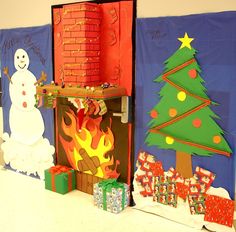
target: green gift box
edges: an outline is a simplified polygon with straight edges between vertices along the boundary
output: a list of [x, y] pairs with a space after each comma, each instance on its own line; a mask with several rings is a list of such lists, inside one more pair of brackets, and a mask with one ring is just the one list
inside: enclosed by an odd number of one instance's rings
[[73, 190], [76, 188], [75, 171], [72, 169], [68, 167], [60, 165], [57, 165], [45, 170], [44, 175], [45, 173], [45, 189], [46, 189], [62, 194], [64, 194]]
[[127, 184], [117, 182], [116, 179], [107, 179], [109, 180], [104, 180], [98, 183], [94, 184], [94, 189], [93, 193], [94, 197], [94, 204], [100, 208], [108, 211], [114, 213], [118, 213], [122, 211], [123, 209], [129, 205], [129, 198], [130, 194], [129, 187]]

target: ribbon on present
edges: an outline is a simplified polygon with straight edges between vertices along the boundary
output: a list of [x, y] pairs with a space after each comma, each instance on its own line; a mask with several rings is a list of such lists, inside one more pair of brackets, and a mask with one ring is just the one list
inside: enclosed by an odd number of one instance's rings
[[68, 191], [71, 191], [72, 189], [72, 173], [71, 170], [73, 169], [65, 166], [59, 165], [55, 165], [57, 166], [54, 166], [49, 169], [49, 173], [51, 173], [52, 191], [56, 192], [55, 176], [59, 174], [66, 173], [68, 174]]
[[125, 188], [123, 183], [120, 183], [116, 181], [118, 180], [113, 178], [111, 179], [104, 180], [98, 183], [98, 187], [101, 187], [103, 192], [103, 209], [106, 210], [107, 210], [107, 201], [106, 194], [107, 192], [111, 192], [112, 188], [117, 188], [115, 189], [121, 188], [122, 190], [122, 209], [124, 209], [125, 201]]

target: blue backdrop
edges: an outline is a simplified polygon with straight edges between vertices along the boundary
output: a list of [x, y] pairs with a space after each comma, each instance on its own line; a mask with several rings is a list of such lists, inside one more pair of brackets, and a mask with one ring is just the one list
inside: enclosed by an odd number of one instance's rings
[[234, 164], [236, 137], [236, 34], [236, 12], [223, 12], [219, 13], [215, 13], [173, 17], [149, 18], [137, 19], [136, 26], [136, 73], [135, 88], [136, 92], [135, 111], [135, 163], [140, 149], [141, 149], [154, 155], [163, 162], [164, 169], [168, 170], [170, 166], [175, 167], [175, 151], [171, 150], [161, 150], [154, 146], [149, 147], [144, 143], [146, 134], [148, 129], [147, 125], [151, 118], [148, 113], [159, 101], [159, 91], [163, 85], [152, 81], [164, 71], [164, 62], [180, 47], [181, 43], [177, 38], [183, 37], [185, 32], [195, 40], [190, 44], [198, 51], [196, 58], [202, 70], [201, 76], [205, 81], [205, 86], [207, 90], [207, 94], [212, 101], [219, 103], [219, 106], [214, 106], [210, 108], [221, 118], [216, 122], [226, 131], [225, 136], [233, 152], [231, 158], [221, 155], [216, 155], [209, 157], [192, 156], [193, 172], [197, 165], [216, 173], [216, 178], [212, 185], [215, 187], [222, 187], [228, 190], [232, 198], [234, 198], [234, 187], [235, 179]]
[[[14, 54], [17, 49], [20, 48], [24, 49], [28, 54], [30, 60], [29, 69], [35, 76], [38, 80], [42, 71], [46, 72], [47, 76], [47, 82], [45, 83], [50, 83], [52, 80], [52, 58], [51, 51], [52, 53], [51, 40], [51, 25], [44, 25], [46, 26], [32, 27], [0, 30], [1, 65], [2, 87], [3, 94], [2, 95], [2, 99], [4, 131], [10, 134], [9, 119], [9, 110], [11, 105], [11, 101], [9, 95], [9, 83], [8, 79], [3, 73], [3, 67], [8, 67], [10, 76], [12, 76], [16, 70], [14, 66]], [[53, 111], [41, 107], [40, 110], [44, 120], [45, 127], [45, 131], [43, 136], [49, 139], [51, 145], [54, 145], [54, 128]]]

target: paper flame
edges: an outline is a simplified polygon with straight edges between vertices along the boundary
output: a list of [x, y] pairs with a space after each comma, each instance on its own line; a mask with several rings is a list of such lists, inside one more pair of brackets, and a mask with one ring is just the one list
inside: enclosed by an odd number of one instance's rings
[[[98, 177], [106, 179], [111, 178], [118, 178], [119, 174], [117, 171], [117, 168], [119, 164], [118, 160], [115, 161], [113, 156], [108, 155], [107, 152], [114, 150], [114, 137], [111, 130], [108, 126], [106, 133], [100, 129], [100, 124], [102, 120], [102, 116], [95, 119], [88, 116], [85, 117], [80, 132], [77, 131], [76, 124], [77, 126], [75, 113], [71, 109], [70, 112], [65, 112], [71, 121], [69, 125], [66, 124], [64, 118], [61, 123], [64, 133], [72, 139], [69, 141], [60, 134], [59, 133], [59, 138], [62, 144], [67, 156], [69, 162], [73, 168], [73, 169], [81, 171], [85, 173], [92, 174]], [[78, 166], [78, 162], [82, 163], [86, 171], [80, 170]], [[82, 155], [81, 151], [86, 154], [86, 159]], [[112, 171], [111, 166], [115, 165], [115, 167]], [[92, 165], [93, 169], [88, 169]]]

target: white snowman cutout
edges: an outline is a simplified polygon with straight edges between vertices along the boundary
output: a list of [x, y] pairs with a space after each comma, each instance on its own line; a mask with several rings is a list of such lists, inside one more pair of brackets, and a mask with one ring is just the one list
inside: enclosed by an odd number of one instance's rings
[[5, 163], [10, 165], [14, 169], [20, 172], [24, 172], [28, 175], [37, 175], [42, 179], [44, 179], [44, 170], [54, 165], [53, 161], [53, 157], [55, 150], [54, 146], [50, 144], [47, 138], [43, 138], [43, 134], [45, 129], [43, 118], [39, 110], [35, 107], [36, 101], [35, 97], [36, 91], [36, 85], [42, 81], [45, 81], [47, 76], [46, 73], [42, 72], [38, 82], [33, 73], [28, 70], [29, 64], [30, 62], [29, 57], [26, 51], [20, 48], [15, 51], [14, 58], [14, 65], [17, 71], [10, 77], [7, 66], [4, 68], [3, 73], [9, 78], [9, 93], [12, 104], [11, 105], [9, 113], [9, 122], [11, 133], [9, 137], [8, 133], [3, 133], [3, 139], [4, 141], [1, 147], [3, 151]]
[[[14, 65], [17, 71], [10, 78], [8, 73], [8, 69], [4, 68], [4, 72], [8, 77], [10, 81], [9, 88], [9, 92], [12, 103], [9, 114], [9, 122], [11, 133], [11, 138], [15, 140], [24, 144], [30, 145], [35, 143], [42, 137], [44, 130], [44, 124], [42, 116], [39, 110], [35, 107], [36, 101], [35, 97], [36, 91], [36, 86], [37, 80], [33, 73], [28, 70], [29, 64], [29, 57], [26, 51], [22, 49], [17, 49], [14, 56]], [[44, 79], [46, 74], [42, 72], [42, 77], [44, 74]]]

